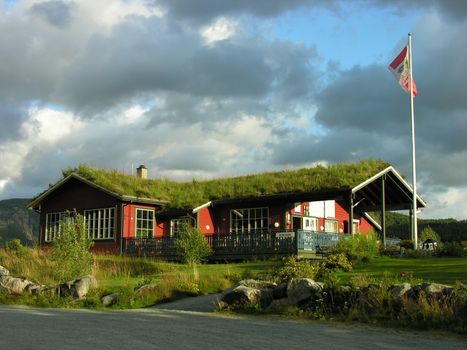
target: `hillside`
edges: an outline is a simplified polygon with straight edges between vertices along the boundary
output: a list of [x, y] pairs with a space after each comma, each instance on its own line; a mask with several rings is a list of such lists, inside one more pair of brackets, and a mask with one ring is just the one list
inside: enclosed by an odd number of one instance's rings
[[[467, 240], [467, 220], [458, 220], [450, 218], [446, 219], [422, 219], [418, 218], [418, 229], [419, 233], [425, 228], [429, 226], [437, 232], [443, 241], [463, 241]], [[409, 216], [395, 212], [387, 212], [386, 223], [388, 237], [395, 237], [403, 239], [409, 239], [410, 229]], [[372, 213], [372, 216], [376, 218], [378, 222], [380, 222], [379, 213]]]
[[39, 224], [39, 214], [33, 211], [26, 209], [26, 205], [31, 199], [9, 199], [0, 201], [0, 245], [7, 241], [17, 238], [21, 240], [24, 245], [32, 245], [37, 240]]

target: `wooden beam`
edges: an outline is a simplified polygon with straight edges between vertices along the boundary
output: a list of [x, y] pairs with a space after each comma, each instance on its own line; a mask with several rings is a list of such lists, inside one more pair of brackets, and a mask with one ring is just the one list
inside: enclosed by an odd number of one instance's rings
[[386, 217], [385, 219], [386, 211], [386, 206], [385, 187], [386, 177], [384, 174], [381, 178], [381, 218], [382, 238], [382, 243], [384, 248], [386, 245]]
[[349, 231], [350, 235], [354, 235], [353, 228], [354, 208], [354, 193], [350, 192], [350, 200], [349, 220]]

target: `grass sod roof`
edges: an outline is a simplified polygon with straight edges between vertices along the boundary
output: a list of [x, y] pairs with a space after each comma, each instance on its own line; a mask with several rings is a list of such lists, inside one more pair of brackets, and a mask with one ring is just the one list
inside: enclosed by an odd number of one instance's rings
[[194, 180], [187, 182], [179, 182], [167, 179], [142, 179], [113, 170], [107, 170], [91, 167], [85, 164], [81, 164], [75, 168], [69, 168], [63, 171], [64, 178], [73, 172], [98, 185], [118, 194], [147, 198], [153, 198], [168, 201], [167, 209], [180, 209], [196, 207], [211, 200], [241, 198], [284, 193], [300, 193], [331, 189], [352, 188], [388, 167], [389, 163], [379, 160], [365, 160], [357, 163], [344, 163], [326, 166], [319, 165], [315, 167], [262, 173], [236, 177], [222, 178], [207, 180]]

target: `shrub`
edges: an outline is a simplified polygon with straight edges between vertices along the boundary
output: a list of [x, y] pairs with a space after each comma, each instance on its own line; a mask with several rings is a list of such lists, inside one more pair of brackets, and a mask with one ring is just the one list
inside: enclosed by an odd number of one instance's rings
[[341, 253], [346, 255], [349, 260], [354, 263], [357, 262], [367, 262], [371, 260], [378, 255], [379, 251], [379, 244], [375, 233], [373, 231], [367, 235], [357, 234], [349, 238], [339, 241], [332, 249], [332, 253], [335, 254]]
[[309, 278], [314, 279], [317, 275], [319, 271], [320, 265], [307, 260], [299, 260], [295, 257], [290, 257], [285, 259], [283, 265], [276, 270], [274, 276], [281, 282], [286, 282], [293, 278]]
[[338, 270], [347, 271], [351, 271], [353, 267], [351, 263], [345, 254], [341, 253], [335, 253], [337, 254], [332, 254], [326, 257], [325, 261], [320, 264], [319, 275], [322, 276], [329, 274], [331, 272]]
[[55, 264], [55, 273], [56, 277], [61, 283], [83, 275], [91, 273], [93, 264], [93, 257], [89, 250], [93, 243], [88, 237], [84, 225], [84, 220], [81, 215], [77, 214], [74, 220], [61, 223], [61, 228], [60, 235], [54, 240], [51, 259]]
[[181, 235], [177, 241], [177, 250], [180, 256], [184, 262], [190, 265], [195, 265], [201, 262], [201, 260], [211, 254], [211, 249], [208, 242], [204, 236], [198, 228], [194, 228], [188, 225], [186, 225], [183, 230]]
[[27, 253], [28, 248], [22, 245], [21, 240], [17, 239], [13, 239], [5, 243], [4, 247], [7, 251], [20, 255]]
[[465, 253], [464, 248], [462, 244], [457, 242], [448, 242], [442, 244], [440, 249], [439, 250], [439, 254], [442, 255], [447, 256], [460, 257], [464, 256]]
[[403, 240], [399, 243], [400, 247], [407, 249], [413, 249], [414, 247], [414, 241], [412, 240]]

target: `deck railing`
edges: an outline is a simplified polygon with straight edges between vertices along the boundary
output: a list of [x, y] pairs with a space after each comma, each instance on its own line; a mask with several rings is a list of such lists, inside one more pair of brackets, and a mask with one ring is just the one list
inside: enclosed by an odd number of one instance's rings
[[[272, 257], [280, 257], [299, 254], [304, 251], [308, 253], [322, 251], [333, 245], [342, 239], [342, 235], [335, 234], [301, 231], [296, 232], [257, 232], [240, 234], [238, 233], [224, 233], [209, 235], [205, 236], [212, 250], [212, 255], [207, 259], [214, 260], [229, 260]], [[177, 260], [176, 237], [158, 237], [145, 239], [133, 238], [125, 238], [123, 241], [123, 254], [131, 256], [159, 257], [172, 260]]]

